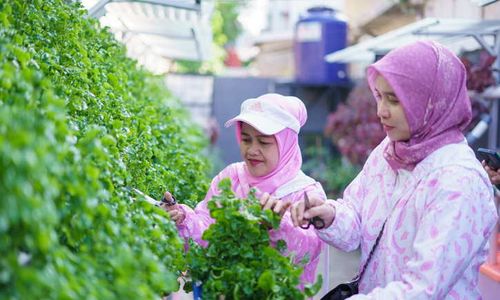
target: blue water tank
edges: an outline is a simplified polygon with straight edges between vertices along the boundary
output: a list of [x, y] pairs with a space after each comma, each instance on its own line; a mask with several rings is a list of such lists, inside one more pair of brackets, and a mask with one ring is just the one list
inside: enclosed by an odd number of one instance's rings
[[347, 41], [347, 23], [345, 17], [337, 11], [328, 7], [313, 7], [308, 9], [306, 14], [301, 16], [295, 27], [294, 40], [295, 72], [297, 82], [309, 84], [320, 85], [342, 84], [348, 82], [345, 64], [337, 63], [329, 63], [325, 61], [324, 57], [328, 54], [346, 47]]

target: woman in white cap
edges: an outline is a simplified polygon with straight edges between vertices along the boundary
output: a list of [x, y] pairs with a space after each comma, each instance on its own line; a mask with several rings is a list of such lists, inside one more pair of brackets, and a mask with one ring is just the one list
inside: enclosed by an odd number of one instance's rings
[[[207, 203], [213, 196], [218, 194], [218, 183], [225, 178], [231, 178], [233, 192], [239, 197], [246, 198], [251, 188], [255, 188], [262, 193], [261, 200], [264, 209], [273, 209], [278, 212], [286, 205], [302, 199], [305, 192], [310, 196], [322, 199], [327, 199], [325, 193], [320, 183], [307, 176], [301, 171], [302, 159], [298, 141], [298, 133], [306, 121], [307, 115], [306, 109], [302, 101], [295, 97], [284, 96], [277, 94], [265, 94], [257, 98], [248, 99], [242, 103], [240, 114], [226, 122], [226, 127], [236, 124], [236, 135], [243, 161], [229, 165], [220, 172], [212, 181], [205, 199], [199, 203], [194, 210], [186, 205], [180, 204], [165, 208], [176, 223], [181, 236], [190, 238], [202, 245], [207, 243], [201, 239], [203, 233], [213, 221], [207, 208]], [[306, 254], [310, 259], [305, 266], [301, 279], [303, 283], [312, 283], [315, 279], [316, 269], [323, 244], [313, 231], [313, 227], [307, 230], [294, 227], [289, 213], [284, 213], [279, 230], [270, 230], [270, 237], [272, 245], [279, 240], [284, 240], [287, 245], [287, 251], [295, 253], [295, 261], [299, 262]], [[171, 200], [170, 192], [165, 192], [166, 200]]]

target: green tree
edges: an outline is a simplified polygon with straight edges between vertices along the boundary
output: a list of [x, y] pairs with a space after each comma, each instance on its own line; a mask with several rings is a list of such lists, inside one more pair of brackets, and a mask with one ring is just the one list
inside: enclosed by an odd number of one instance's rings
[[219, 72], [223, 67], [223, 62], [226, 56], [226, 53], [224, 47], [229, 43], [234, 42], [241, 32], [242, 28], [237, 19], [239, 15], [240, 9], [246, 5], [247, 0], [241, 1], [216, 0], [215, 8], [213, 14], [211, 22], [213, 35], [212, 53], [213, 55], [212, 59], [208, 61], [200, 61], [178, 60], [176, 61], [177, 71], [181, 73], [188, 73], [211, 74]]

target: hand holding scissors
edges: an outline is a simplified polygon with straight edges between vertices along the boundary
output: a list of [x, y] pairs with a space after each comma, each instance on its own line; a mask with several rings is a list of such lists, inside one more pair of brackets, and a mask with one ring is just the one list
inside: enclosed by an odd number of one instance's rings
[[132, 189], [132, 190], [143, 197], [145, 201], [155, 206], [162, 208], [169, 213], [171, 219], [178, 225], [182, 223], [185, 218], [185, 214], [183, 210], [178, 206], [175, 197], [171, 193], [167, 191], [164, 195], [161, 201], [158, 201], [147, 195], [141, 191], [135, 188]]
[[186, 216], [185, 211], [178, 205], [176, 200], [172, 194], [170, 192], [166, 191], [162, 199], [162, 204], [163, 202], [162, 208], [169, 213], [171, 219], [178, 225], [180, 225], [184, 220]]
[[299, 201], [295, 202], [290, 209], [291, 216], [294, 226], [298, 226], [304, 229], [308, 229], [311, 225], [317, 230], [329, 227], [332, 223], [335, 217], [336, 212], [334, 206], [330, 205], [328, 202], [323, 199], [316, 197], [310, 199], [306, 193], [304, 193], [304, 199]]
[[169, 193], [170, 196], [168, 200], [167, 197], [167, 193], [169, 192], [166, 192], [161, 201], [158, 201], [147, 195], [141, 191], [135, 188], [132, 188], [133, 191], [138, 194], [145, 198], [144, 199], [144, 200], [153, 205], [158, 207], [162, 207], [164, 205], [168, 206], [172, 206], [176, 204], [176, 199]]
[[[300, 225], [301, 228], [304, 229], [309, 229], [310, 226], [313, 225], [315, 229], [322, 229], [325, 227], [325, 223], [323, 219], [322, 219], [318, 216], [312, 217], [314, 218], [309, 219], [308, 223]], [[306, 192], [304, 192], [304, 197], [305, 209], [306, 211], [310, 209], [311, 207], [310, 203], [309, 202], [309, 198]]]

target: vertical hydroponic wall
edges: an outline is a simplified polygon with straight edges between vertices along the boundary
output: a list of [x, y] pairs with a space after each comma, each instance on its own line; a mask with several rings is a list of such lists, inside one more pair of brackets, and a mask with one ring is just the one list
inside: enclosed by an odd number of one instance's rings
[[201, 131], [190, 124], [187, 114], [164, 87], [160, 79], [137, 67], [136, 62], [125, 57], [125, 49], [81, 9], [78, 2], [58, 0], [2, 0], [0, 8], [0, 299], [156, 299], [178, 288], [177, 273], [185, 267], [182, 243], [166, 213], [143, 202], [131, 201], [129, 188], [136, 187], [158, 198], [165, 189], [173, 191], [181, 201], [193, 205], [206, 191], [206, 164], [198, 155], [206, 143]]

